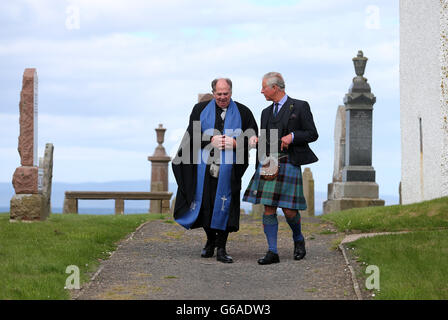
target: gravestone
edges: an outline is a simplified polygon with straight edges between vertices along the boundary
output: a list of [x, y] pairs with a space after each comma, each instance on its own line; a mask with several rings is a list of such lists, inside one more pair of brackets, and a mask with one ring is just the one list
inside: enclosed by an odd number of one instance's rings
[[[167, 155], [164, 146], [163, 148], [164, 137], [166, 129], [160, 123], [159, 127], [155, 129], [157, 137], [158, 146], [157, 146], [153, 155], [148, 157], [148, 159], [151, 163], [151, 186], [150, 191], [168, 191], [168, 164], [172, 159]], [[151, 200], [149, 212], [152, 213], [170, 213], [170, 200]]]
[[20, 133], [18, 141], [18, 150], [21, 160], [21, 166], [16, 169], [12, 181], [16, 194], [38, 194], [38, 168], [37, 145], [37, 136], [38, 96], [37, 92], [38, 88], [38, 80], [36, 71], [33, 67], [24, 70], [21, 95], [20, 96], [19, 110], [20, 114], [19, 123], [20, 121]]
[[253, 215], [255, 217], [262, 217], [264, 213], [264, 205], [262, 204], [252, 204], [252, 208], [251, 215]]
[[43, 193], [43, 170], [39, 170], [38, 164], [37, 145], [38, 111], [38, 78], [35, 68], [27, 68], [24, 72], [20, 97], [19, 108], [20, 115], [19, 119], [20, 125], [20, 133], [18, 141], [18, 150], [21, 161], [21, 166], [16, 169], [13, 175], [12, 182], [15, 193], [10, 202], [10, 217], [11, 221], [16, 221], [20, 220], [27, 221], [45, 220], [48, 216], [46, 196]]
[[306, 167], [303, 172], [303, 190], [307, 205], [307, 209], [305, 211], [301, 211], [302, 216], [314, 216], [315, 214], [315, 207], [314, 202], [315, 204], [314, 189], [314, 181], [312, 173], [309, 167]]
[[[343, 139], [339, 133], [340, 122], [342, 118], [339, 113], [341, 108], [338, 109], [338, 113], [335, 130], [335, 149], [339, 151], [335, 155], [335, 172], [333, 174], [333, 182], [328, 185], [328, 200], [323, 203], [323, 214], [357, 207], [376, 206], [383, 206], [385, 202], [379, 199], [379, 187], [375, 180], [375, 171], [372, 165], [372, 119], [373, 105], [376, 101], [376, 97], [371, 93], [371, 89], [366, 78], [363, 77], [368, 58], [364, 57], [362, 51], [358, 51], [357, 57], [353, 58], [356, 75], [344, 100], [345, 108], [345, 148], [342, 143]], [[345, 150], [343, 157], [344, 165], [341, 172], [339, 166], [342, 156], [340, 152], [343, 146]]]
[[210, 93], [207, 93], [203, 94], [198, 94], [198, 102], [200, 102], [209, 101], [213, 99], [215, 97]]
[[345, 124], [346, 118], [345, 120], [346, 113], [345, 106], [342, 105], [338, 107], [336, 117], [334, 135], [334, 142], [335, 146], [334, 155], [334, 165], [333, 178], [333, 182], [342, 182], [342, 170], [344, 166], [345, 161], [345, 134], [346, 128]]
[[52, 143], [47, 143], [45, 148], [44, 157], [39, 158], [39, 180], [38, 184], [41, 185], [42, 193], [45, 197], [45, 204], [43, 216], [44, 215], [48, 217], [51, 212], [51, 194], [52, 182], [53, 160], [53, 155], [54, 147]]

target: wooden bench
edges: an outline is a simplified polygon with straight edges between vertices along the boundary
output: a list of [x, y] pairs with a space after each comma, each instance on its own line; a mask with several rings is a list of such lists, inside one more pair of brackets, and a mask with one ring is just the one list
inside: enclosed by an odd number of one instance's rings
[[[172, 192], [161, 191], [155, 192], [141, 192], [127, 191], [123, 192], [119, 191], [66, 191], [65, 194], [63, 213], [78, 213], [78, 200], [104, 200], [111, 199], [115, 200], [115, 214], [124, 214], [124, 200], [160, 200], [164, 203], [167, 199], [168, 204], [168, 213], [169, 211], [169, 201], [172, 196]], [[166, 213], [167, 207], [161, 204], [160, 206], [156, 206], [156, 208], [160, 207], [159, 212]]]

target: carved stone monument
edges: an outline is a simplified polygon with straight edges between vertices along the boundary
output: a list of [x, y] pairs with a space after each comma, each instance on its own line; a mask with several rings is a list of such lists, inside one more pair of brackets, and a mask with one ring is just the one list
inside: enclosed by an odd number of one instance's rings
[[264, 213], [264, 205], [262, 204], [252, 204], [251, 216], [252, 214], [255, 217], [262, 217]]
[[342, 182], [342, 170], [344, 166], [345, 162], [345, 149], [346, 119], [346, 111], [344, 105], [339, 106], [337, 111], [336, 118], [334, 133], [334, 141], [335, 145], [334, 156], [334, 161], [333, 182]]
[[38, 163], [37, 147], [38, 109], [38, 79], [36, 69], [32, 68], [27, 68], [24, 72], [19, 106], [20, 118], [20, 133], [18, 141], [18, 150], [21, 160], [21, 166], [16, 169], [13, 175], [12, 183], [15, 190], [15, 194], [11, 200], [10, 205], [10, 217], [11, 221], [15, 221], [19, 220], [30, 221], [45, 220], [49, 214], [46, 197], [43, 193], [43, 170], [39, 170]]
[[[159, 126], [156, 130], [158, 146], [157, 146], [153, 155], [148, 157], [148, 160], [152, 163], [151, 174], [151, 187], [150, 191], [168, 191], [168, 164], [172, 159], [167, 155], [164, 146], [163, 148], [164, 136], [166, 130], [161, 123]], [[170, 200], [150, 200], [150, 213], [170, 213]]]
[[45, 197], [46, 204], [45, 211], [44, 215], [48, 216], [51, 212], [51, 195], [52, 187], [53, 165], [53, 157], [54, 147], [52, 143], [47, 143], [45, 149], [44, 155], [42, 163], [43, 174], [42, 179], [42, 193]]
[[200, 102], [209, 101], [213, 99], [215, 97], [210, 93], [207, 93], [203, 94], [198, 94], [198, 102]]
[[301, 211], [302, 216], [314, 216], [315, 214], [315, 208], [314, 185], [314, 181], [312, 173], [310, 169], [311, 168], [306, 167], [303, 172], [303, 190], [307, 205], [307, 209], [305, 211]]
[[[323, 214], [357, 207], [378, 206], [384, 205], [384, 200], [379, 200], [379, 187], [375, 180], [375, 171], [372, 165], [372, 119], [373, 105], [376, 101], [376, 97], [371, 93], [371, 89], [366, 78], [363, 77], [368, 58], [364, 57], [362, 51], [358, 51], [357, 57], [353, 58], [356, 75], [350, 88], [344, 99], [345, 108], [345, 139], [337, 134], [340, 127], [342, 127], [340, 123], [342, 118], [339, 113], [341, 108], [338, 109], [338, 116], [336, 121], [335, 134], [336, 151], [335, 154], [335, 171], [333, 174], [333, 182], [328, 185], [328, 200], [323, 203]], [[344, 166], [339, 172], [342, 155]], [[345, 153], [340, 152], [342, 148], [345, 149]], [[338, 181], [340, 177], [342, 181]]]

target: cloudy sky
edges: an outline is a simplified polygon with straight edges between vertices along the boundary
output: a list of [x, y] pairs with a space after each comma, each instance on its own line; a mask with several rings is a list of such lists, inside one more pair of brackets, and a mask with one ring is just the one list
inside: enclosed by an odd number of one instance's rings
[[[262, 109], [268, 104], [260, 93], [262, 75], [270, 71], [280, 71], [285, 77], [287, 94], [310, 103], [320, 137], [311, 147], [321, 160], [310, 166], [314, 176], [316, 191], [325, 191], [332, 178], [334, 143], [333, 134], [336, 111], [355, 76], [352, 59], [360, 49], [369, 59], [365, 74], [377, 99], [373, 115], [373, 164], [382, 195], [397, 195], [400, 176], [399, 59], [399, 22], [398, 1], [384, 0], [270, 0], [186, 1], [176, 0], [158, 1], [136, 0], [17, 0], [0, 2], [0, 149], [1, 159], [0, 182], [10, 182], [15, 168], [21, 165], [16, 145], [19, 133], [19, 102], [23, 70], [29, 67], [37, 68], [39, 80], [39, 156], [43, 155], [45, 144], [51, 142], [55, 145], [53, 182], [94, 182], [150, 179], [150, 164], [147, 159], [156, 148], [155, 129], [161, 122], [167, 130], [164, 145], [169, 154], [174, 154], [198, 94], [210, 92], [210, 81], [217, 77], [230, 77], [234, 84], [233, 99], [247, 105], [259, 122]], [[244, 177], [243, 189], [253, 172], [251, 167]]]

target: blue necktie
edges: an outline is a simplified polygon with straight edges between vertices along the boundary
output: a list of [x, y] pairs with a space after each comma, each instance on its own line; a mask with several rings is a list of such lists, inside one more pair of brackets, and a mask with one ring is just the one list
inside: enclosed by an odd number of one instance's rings
[[278, 107], [279, 107], [278, 103], [274, 103], [274, 117], [276, 117], [278, 113]]

